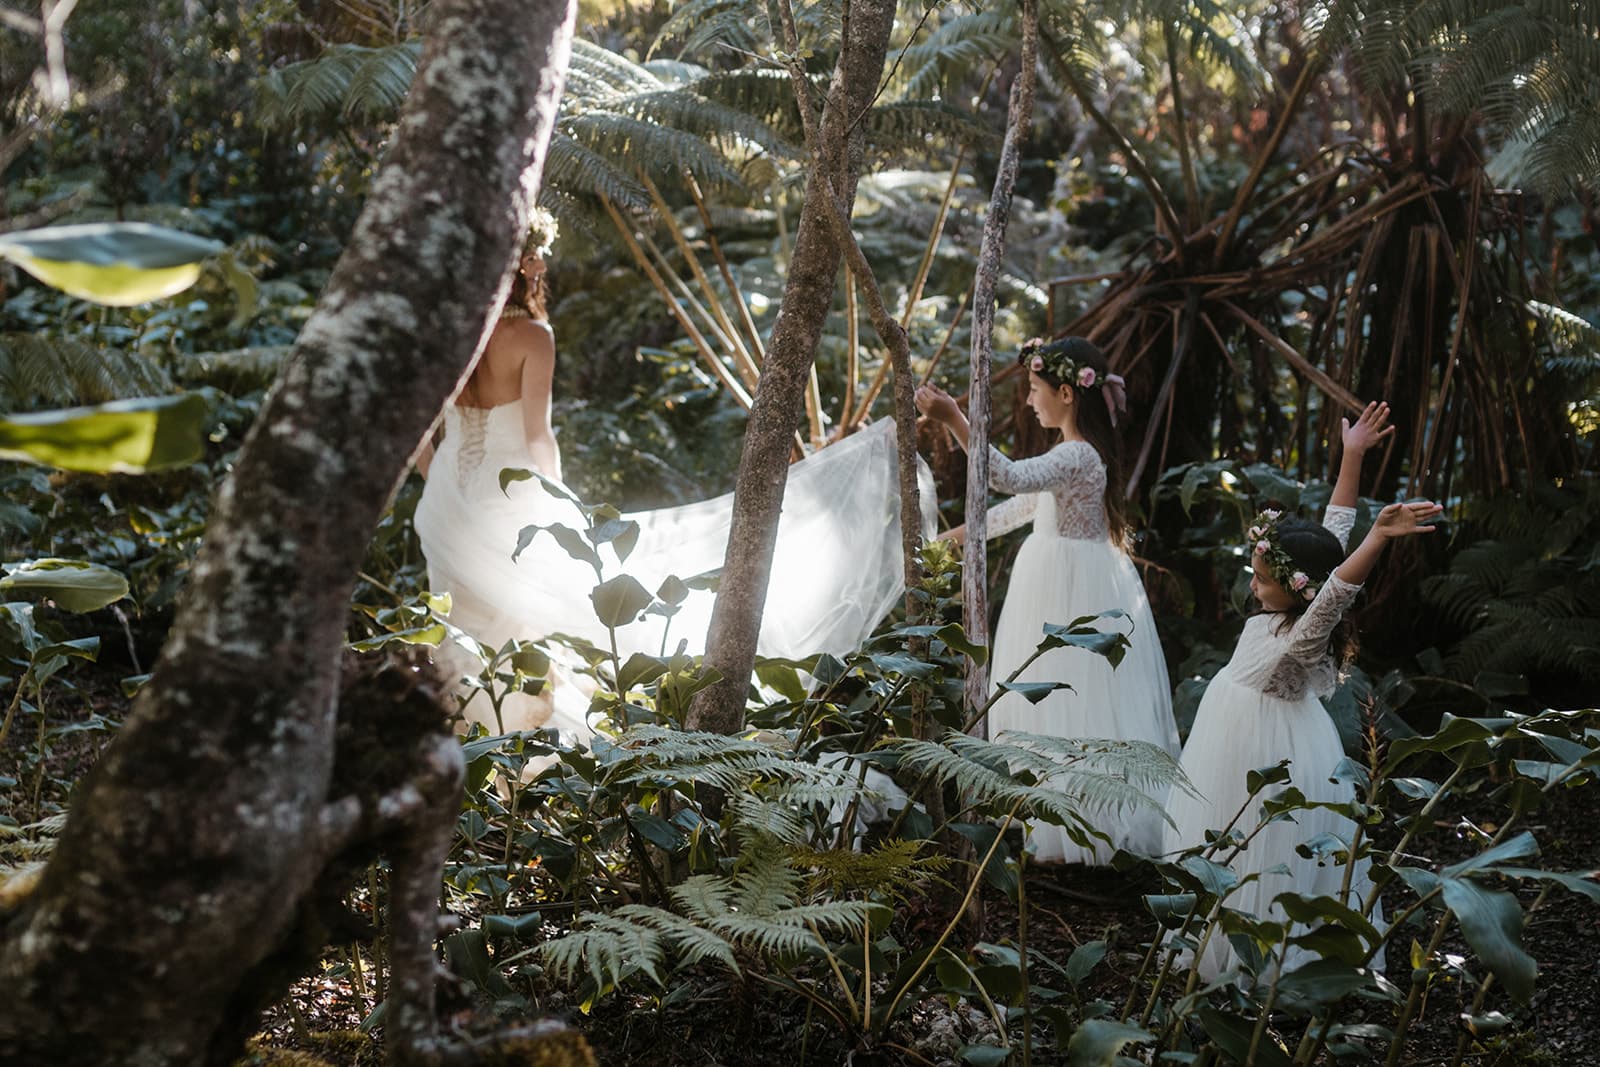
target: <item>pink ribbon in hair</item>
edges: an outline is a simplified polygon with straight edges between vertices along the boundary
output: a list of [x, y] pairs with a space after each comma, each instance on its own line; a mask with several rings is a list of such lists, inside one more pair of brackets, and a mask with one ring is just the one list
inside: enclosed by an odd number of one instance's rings
[[1101, 390], [1106, 402], [1113, 426], [1117, 423], [1119, 413], [1125, 412], [1127, 408], [1127, 402], [1124, 377], [1116, 374], [1109, 374], [1103, 379]]

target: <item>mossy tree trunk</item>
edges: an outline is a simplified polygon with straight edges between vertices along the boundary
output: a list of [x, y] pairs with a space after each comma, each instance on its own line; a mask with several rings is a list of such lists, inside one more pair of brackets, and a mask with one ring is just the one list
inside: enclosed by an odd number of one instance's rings
[[[566, 71], [574, 16], [573, 0], [440, 0], [399, 130], [348, 246], [214, 504], [206, 538], [163, 655], [119, 736], [76, 793], [68, 825], [35, 893], [0, 921], [0, 1056], [11, 1062], [67, 1064], [223, 1064], [232, 1062], [261, 1007], [279, 994], [309, 952], [307, 915], [344, 858], [366, 846], [397, 842], [400, 856], [437, 855], [429, 820], [453, 817], [460, 790], [460, 747], [425, 726], [392, 740], [413, 766], [374, 789], [338, 787], [335, 764], [341, 651], [353, 581], [372, 532], [415, 446], [486, 337], [534, 196]], [[412, 993], [412, 1036], [428, 1036], [431, 980], [396, 974], [396, 993]], [[436, 916], [398, 916], [431, 942]]]

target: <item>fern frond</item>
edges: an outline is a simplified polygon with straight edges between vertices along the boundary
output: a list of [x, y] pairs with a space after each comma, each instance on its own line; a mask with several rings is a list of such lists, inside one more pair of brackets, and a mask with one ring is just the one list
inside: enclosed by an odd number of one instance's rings
[[421, 41], [409, 41], [380, 49], [354, 45], [333, 45], [316, 57], [271, 72], [257, 82], [256, 103], [258, 119], [270, 128], [328, 128], [351, 116], [367, 120], [394, 117], [408, 89], [420, 55]]
[[727, 912], [734, 896], [734, 886], [728, 878], [714, 875], [697, 875], [689, 878], [669, 890], [674, 903], [694, 920], [704, 923]]
[[0, 406], [12, 411], [25, 410], [41, 405], [54, 407], [101, 403], [117, 399], [171, 393], [174, 385], [165, 371], [148, 357], [136, 352], [100, 346], [76, 337], [55, 337], [43, 334], [14, 333], [0, 335]]
[[773, 40], [765, 4], [756, 0], [689, 0], [676, 8], [657, 33], [649, 48], [649, 55], [653, 56], [669, 44], [680, 41], [679, 58], [697, 53], [710, 44], [722, 41], [746, 51], [756, 51], [762, 43]]
[[894, 156], [915, 154], [919, 159], [926, 159], [929, 139], [941, 139], [953, 145], [986, 146], [999, 142], [999, 133], [983, 123], [973, 113], [942, 102], [930, 101], [903, 101], [875, 106], [862, 123], [871, 149], [879, 154]]
[[628, 755], [613, 770], [618, 783], [658, 782], [663, 783], [704, 783], [732, 793], [756, 781], [806, 781], [836, 784], [842, 780], [839, 771], [798, 760], [791, 753], [759, 740], [641, 725], [630, 730], [617, 739], [616, 748]]
[[662, 937], [655, 925], [645, 925], [621, 914], [614, 915], [586, 912], [580, 916], [578, 929], [565, 936], [545, 942], [539, 946], [539, 953], [558, 979], [573, 981], [581, 975], [588, 975], [603, 985], [620, 985], [635, 972], [642, 971], [660, 985], [660, 966], [664, 959], [665, 948]]
[[849, 849], [832, 849], [824, 851], [799, 850], [791, 853], [791, 862], [815, 870], [815, 877], [831, 896], [854, 891], [903, 901], [908, 891], [929, 877], [948, 869], [950, 857], [940, 854], [921, 855], [926, 842], [896, 838], [866, 852]]
[[921, 41], [905, 50], [901, 65], [902, 85], [900, 95], [906, 98], [930, 98], [943, 87], [970, 74], [982, 64], [1013, 53], [1018, 45], [1019, 29], [1014, 13], [1008, 10], [967, 13], [945, 20]]
[[621, 55], [578, 36], [573, 40], [572, 55], [569, 69], [591, 85], [603, 85], [617, 95], [654, 90], [663, 87], [660, 79], [651, 71]]
[[662, 909], [639, 905], [629, 905], [618, 909], [615, 915], [619, 918], [654, 929], [678, 957], [680, 965], [690, 966], [708, 959], [718, 962], [736, 974], [740, 972], [732, 946], [728, 940], [682, 917]]
[[[623, 208], [644, 209], [651, 201], [643, 186], [631, 176], [618, 171], [607, 156], [590, 148], [567, 134], [558, 126], [552, 133], [547, 155], [546, 170], [550, 185], [568, 198], [581, 194], [604, 196]], [[564, 224], [568, 217], [566, 213], [557, 213]]]
[[660, 126], [624, 115], [593, 111], [559, 120], [562, 132], [604, 159], [628, 159], [649, 166], [653, 174], [668, 175], [689, 171], [704, 188], [734, 191], [743, 188], [739, 175], [710, 145], [689, 133]]
[[187, 385], [209, 385], [236, 397], [271, 386], [292, 348], [288, 345], [262, 346], [227, 351], [190, 354], [182, 357], [176, 369], [178, 378]]
[[[769, 799], [750, 792], [742, 792], [728, 799], [727, 810], [736, 837], [746, 846], [759, 837], [771, 838], [789, 844], [800, 845], [810, 840], [812, 825], [806, 815], [809, 806], [795, 803], [791, 795], [784, 791]], [[818, 790], [830, 794], [839, 793], [848, 797], [852, 791], [847, 785], [836, 785]]]
[[770, 126], [738, 109], [700, 95], [690, 88], [659, 89], [617, 97], [607, 103], [608, 111], [683, 131], [730, 148], [742, 140], [759, 146], [773, 154], [793, 158], [801, 153], [797, 147], [776, 134]]

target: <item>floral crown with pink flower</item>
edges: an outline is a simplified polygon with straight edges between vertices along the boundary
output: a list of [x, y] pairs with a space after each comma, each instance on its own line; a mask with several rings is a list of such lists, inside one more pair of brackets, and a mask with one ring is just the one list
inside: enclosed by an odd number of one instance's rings
[[1082, 339], [1068, 338], [1052, 341], [1041, 338], [1033, 338], [1020, 345], [1020, 362], [1034, 372], [1045, 375], [1063, 384], [1071, 384], [1082, 390], [1099, 390], [1104, 397], [1114, 426], [1117, 422], [1119, 414], [1127, 410], [1125, 380], [1118, 374], [1101, 375], [1089, 363], [1076, 361], [1071, 354], [1074, 340], [1097, 352], [1092, 343]]
[[1262, 558], [1273, 578], [1286, 590], [1308, 602], [1314, 599], [1321, 583], [1305, 573], [1281, 545], [1277, 528], [1284, 513], [1277, 509], [1266, 509], [1259, 513], [1247, 531], [1247, 540], [1252, 556]]

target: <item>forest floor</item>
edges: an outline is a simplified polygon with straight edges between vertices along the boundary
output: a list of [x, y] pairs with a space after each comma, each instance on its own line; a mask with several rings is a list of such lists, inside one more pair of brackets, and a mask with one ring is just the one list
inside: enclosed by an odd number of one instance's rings
[[[993, 1042], [994, 1026], [984, 1008], [929, 995], [892, 1028], [887, 1048], [853, 1051], [841, 1029], [793, 994], [703, 968], [674, 977], [670, 990], [654, 995], [614, 993], [586, 1014], [557, 994], [540, 998], [539, 1009], [564, 1017], [587, 1036], [600, 1064], [681, 1067], [767, 1065], [958, 1064], [963, 1045]], [[1538, 983], [1529, 1005], [1516, 1005], [1496, 987], [1483, 1010], [1505, 1012], [1513, 1025], [1485, 1045], [1472, 1045], [1464, 1063], [1484, 1067], [1600, 1067], [1600, 906], [1558, 889], [1528, 919], [1523, 946], [1539, 963]], [[1124, 1002], [1139, 961], [1138, 947], [1155, 929], [1139, 898], [1150, 889], [1113, 872], [1075, 867], [1028, 867], [1030, 980], [1075, 1012], [1079, 998]], [[113, 685], [88, 683], [79, 700], [61, 701], [47, 709], [48, 734], [41, 745], [37, 716], [19, 716], [0, 756], [0, 813], [23, 824], [54, 812], [115, 731], [128, 703]], [[264, 1021], [256, 1063], [272, 1064], [270, 1049], [307, 1048], [307, 1035], [356, 1030], [376, 1005], [371, 975], [346, 965], [350, 957], [333, 950], [319, 975], [305, 979]], [[1399, 1063], [1409, 1067], [1450, 1064], [1481, 972], [1458, 937], [1450, 938], [1443, 949], [1465, 958], [1472, 981], [1436, 976]], [[1600, 869], [1600, 830], [1591, 789], [1557, 793], [1527, 824], [1543, 851], [1538, 865], [1558, 871]], [[1474, 852], [1466, 826], [1492, 831], [1487, 812], [1502, 810], [1480, 795], [1437, 815], [1427, 858], [1451, 863]], [[1001, 893], [985, 888], [981, 930], [962, 930], [962, 943], [1015, 944], [1018, 930], [1016, 908]], [[1080, 944], [1108, 940], [1112, 950], [1074, 992], [1058, 971]], [[370, 1042], [353, 1041], [319, 1055], [339, 1067], [365, 1067], [379, 1060]], [[1036, 1028], [1032, 1063], [1061, 1064], [1067, 1059], [1048, 1028]], [[911, 940], [927, 943], [935, 918], [912, 908], [896, 921], [916, 925]], [[1386, 973], [1399, 986], [1409, 985], [1408, 962], [1391, 951]], [[1394, 1021], [1387, 1005], [1373, 1004], [1367, 1020], [1386, 1025]], [[1278, 1037], [1292, 1048], [1299, 1036], [1288, 1020]], [[1396, 945], [1427, 940], [1420, 926]], [[1519, 889], [1525, 908], [1537, 890]]]

